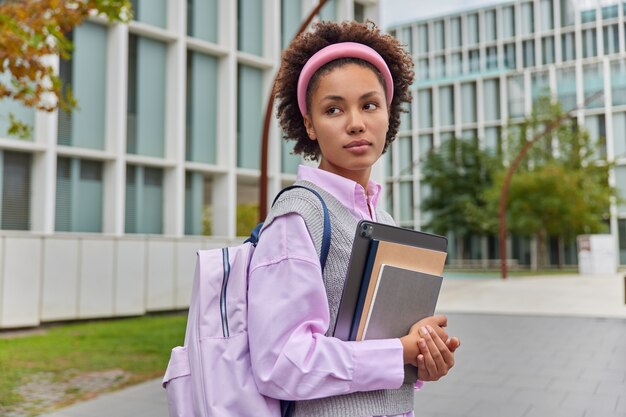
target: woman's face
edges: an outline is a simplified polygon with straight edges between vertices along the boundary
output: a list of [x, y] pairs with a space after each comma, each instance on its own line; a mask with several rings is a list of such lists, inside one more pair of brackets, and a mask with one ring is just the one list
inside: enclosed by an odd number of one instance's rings
[[309, 113], [304, 119], [309, 139], [318, 141], [321, 152], [320, 168], [354, 180], [366, 186], [372, 166], [383, 153], [389, 121], [388, 109], [384, 89], [375, 73], [369, 68], [354, 63], [350, 63], [332, 70], [319, 78], [316, 89], [312, 92]]

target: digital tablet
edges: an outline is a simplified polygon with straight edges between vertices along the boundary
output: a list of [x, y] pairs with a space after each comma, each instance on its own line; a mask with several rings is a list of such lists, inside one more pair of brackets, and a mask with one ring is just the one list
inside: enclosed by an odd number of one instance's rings
[[364, 220], [358, 223], [353, 244], [347, 275], [338, 312], [333, 335], [343, 340], [354, 340], [354, 321], [362, 285], [363, 277], [368, 262], [371, 258], [370, 250], [372, 241], [378, 241], [389, 242], [441, 252], [447, 252], [447, 237]]

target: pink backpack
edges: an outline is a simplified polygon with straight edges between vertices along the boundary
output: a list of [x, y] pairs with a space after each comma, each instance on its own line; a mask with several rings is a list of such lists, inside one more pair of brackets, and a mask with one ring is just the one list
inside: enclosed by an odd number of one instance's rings
[[[195, 274], [185, 336], [184, 345], [174, 348], [162, 383], [167, 392], [169, 417], [286, 417], [291, 415], [293, 403], [266, 397], [259, 393], [253, 377], [249, 352], [247, 328], [247, 307], [248, 267], [261, 230], [261, 223], [254, 230], [248, 240], [239, 246], [198, 251]], [[323, 269], [330, 245], [330, 220], [327, 208], [321, 196], [316, 191], [306, 187], [296, 185], [283, 189], [279, 195], [292, 188], [304, 188], [312, 192], [320, 199], [324, 212], [324, 230], [320, 260]]]

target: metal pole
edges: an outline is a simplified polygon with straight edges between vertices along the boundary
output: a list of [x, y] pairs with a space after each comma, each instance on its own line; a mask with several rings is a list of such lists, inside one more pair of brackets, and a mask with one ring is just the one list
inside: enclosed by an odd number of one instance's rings
[[[274, 96], [273, 87], [276, 79], [274, 79], [267, 103], [265, 112], [264, 125], [262, 134], [261, 155], [260, 191], [259, 202], [259, 213], [260, 221], [263, 221], [267, 215], [267, 196], [268, 192], [267, 188], [268, 176], [268, 157], [269, 135], [269, 130], [274, 101]], [[327, 1], [328, 0], [319, 0], [317, 6], [312, 10], [308, 16], [302, 23], [294, 37], [304, 32], [314, 18], [320, 11]]]

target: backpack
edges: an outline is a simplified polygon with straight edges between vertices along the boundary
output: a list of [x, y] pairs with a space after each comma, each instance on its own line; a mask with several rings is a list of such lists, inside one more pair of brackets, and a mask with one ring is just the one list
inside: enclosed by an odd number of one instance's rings
[[[242, 244], [237, 246], [198, 251], [193, 287], [185, 335], [184, 345], [173, 348], [162, 384], [166, 390], [170, 417], [289, 417], [293, 410], [293, 402], [269, 398], [259, 393], [252, 373], [248, 342], [247, 325], [248, 270], [251, 258], [261, 233], [262, 222], [252, 232], [250, 237]], [[326, 204], [319, 193], [307, 187], [295, 185], [283, 189], [274, 201], [284, 192], [294, 188], [304, 188], [315, 194], [321, 201], [324, 214], [324, 229], [320, 257], [321, 266], [323, 271], [330, 246], [330, 219]]]

